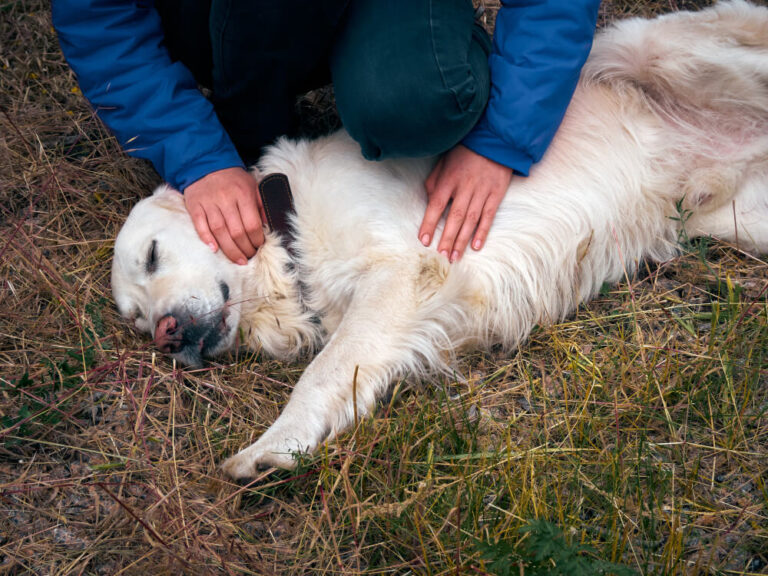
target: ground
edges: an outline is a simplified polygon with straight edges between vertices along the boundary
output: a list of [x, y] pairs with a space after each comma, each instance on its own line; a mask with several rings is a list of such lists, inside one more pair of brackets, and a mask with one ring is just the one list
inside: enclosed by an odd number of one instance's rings
[[[431, 384], [398, 382], [373, 416], [302, 464], [296, 472], [266, 476], [247, 488], [230, 483], [217, 468], [224, 458], [256, 439], [276, 417], [304, 365], [282, 364], [244, 350], [194, 371], [175, 366], [118, 317], [110, 297], [109, 274], [113, 237], [132, 205], [159, 181], [149, 165], [125, 156], [89, 110], [59, 52], [47, 5], [41, 0], [0, 0], [0, 449], [0, 574], [501, 574], [507, 573], [768, 574], [768, 262], [713, 240], [690, 243], [682, 236], [683, 256], [657, 266], [640, 264], [637, 277], [604, 289], [599, 297], [563, 323], [539, 330], [513, 355], [488, 350], [463, 359], [458, 377]], [[695, 7], [703, 2], [617, 0], [603, 3], [601, 25], [616, 17]], [[327, 90], [302, 101], [311, 130], [334, 124]]]

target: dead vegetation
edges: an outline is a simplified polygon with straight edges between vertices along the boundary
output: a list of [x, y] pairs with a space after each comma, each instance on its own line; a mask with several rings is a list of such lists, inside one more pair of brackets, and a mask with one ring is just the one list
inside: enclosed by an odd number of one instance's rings
[[[768, 264], [733, 247], [707, 241], [687, 246], [683, 257], [651, 269], [642, 264], [638, 278], [610, 288], [565, 323], [538, 331], [514, 357], [482, 352], [465, 360], [464, 379], [427, 386], [397, 385], [375, 414], [291, 474], [269, 475], [247, 488], [229, 483], [216, 469], [223, 459], [254, 439], [273, 421], [303, 369], [243, 352], [197, 371], [179, 370], [118, 318], [110, 299], [109, 275], [112, 241], [129, 208], [158, 181], [149, 166], [125, 156], [88, 109], [59, 53], [46, 2], [35, 0], [0, 1], [0, 405], [0, 574], [501, 574], [504, 557], [512, 563], [511, 573], [526, 573], [515, 563], [531, 539], [517, 530], [537, 517], [562, 527], [571, 544], [591, 545], [596, 555], [643, 574], [768, 574]], [[615, 1], [604, 4], [601, 23], [616, 16], [692, 7], [694, 2]], [[325, 93], [304, 102], [321, 126], [331, 122]]]

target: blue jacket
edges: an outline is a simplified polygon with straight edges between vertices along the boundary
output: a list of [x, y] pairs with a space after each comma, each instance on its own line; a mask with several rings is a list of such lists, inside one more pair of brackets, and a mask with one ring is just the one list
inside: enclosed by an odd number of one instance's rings
[[[244, 165], [208, 100], [200, 93], [191, 73], [181, 64], [172, 62], [162, 43], [163, 33], [159, 16], [149, 1], [83, 0], [53, 0], [52, 12], [62, 51], [77, 75], [83, 92], [128, 154], [150, 160], [162, 177], [179, 191], [215, 170]], [[492, 89], [487, 110], [475, 129], [464, 139], [464, 144], [480, 154], [527, 175], [531, 164], [541, 158], [561, 121], [591, 46], [599, 0], [504, 0], [497, 17], [493, 52], [490, 58]]]
[[463, 141], [464, 145], [480, 154], [527, 176], [531, 165], [541, 159], [561, 122], [574, 91], [583, 65], [591, 48], [600, 0], [502, 0], [502, 6], [497, 16], [492, 53], [490, 57], [491, 93], [486, 110], [478, 124]]

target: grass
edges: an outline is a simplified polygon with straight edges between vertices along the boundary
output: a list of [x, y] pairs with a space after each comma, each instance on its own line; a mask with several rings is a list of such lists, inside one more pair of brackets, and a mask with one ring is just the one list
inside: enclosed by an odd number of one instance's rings
[[[462, 377], [427, 385], [399, 382], [374, 415], [303, 463], [296, 472], [265, 476], [248, 488], [230, 483], [216, 469], [223, 459], [260, 435], [275, 418], [304, 366], [283, 364], [243, 351], [195, 371], [183, 370], [157, 354], [119, 318], [110, 300], [109, 275], [112, 239], [130, 207], [158, 181], [149, 166], [125, 156], [87, 108], [59, 52], [45, 3], [39, 0], [0, 1], [0, 453], [0, 574], [548, 574], [767, 574], [768, 563], [768, 262], [714, 241], [687, 242], [681, 258], [654, 267], [641, 264], [637, 278], [611, 287], [560, 325], [538, 329], [514, 356], [482, 351], [463, 359]], [[603, 4], [601, 23], [621, 15], [656, 13], [692, 3], [615, 1]], [[303, 105], [329, 120], [323, 93], [306, 99]]]

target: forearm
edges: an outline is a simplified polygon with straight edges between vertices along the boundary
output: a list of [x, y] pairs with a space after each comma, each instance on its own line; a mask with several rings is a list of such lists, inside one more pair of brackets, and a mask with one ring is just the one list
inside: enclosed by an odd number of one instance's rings
[[462, 142], [475, 152], [526, 175], [531, 165], [542, 157], [557, 130], [577, 84], [581, 69], [590, 51], [599, 5], [599, 0], [552, 0], [524, 1], [505, 0], [497, 18], [493, 52], [490, 58], [492, 89], [486, 112], [478, 125]]
[[180, 62], [172, 62], [163, 44], [163, 32], [158, 14], [151, 6], [141, 7], [130, 1], [117, 2], [104, 0], [53, 0], [53, 19], [64, 55], [77, 75], [82, 90], [98, 114], [129, 154], [150, 160], [163, 178], [177, 188], [182, 189], [207, 174], [223, 168], [243, 165], [233, 145], [218, 120], [212, 106], [199, 91], [191, 73]]

